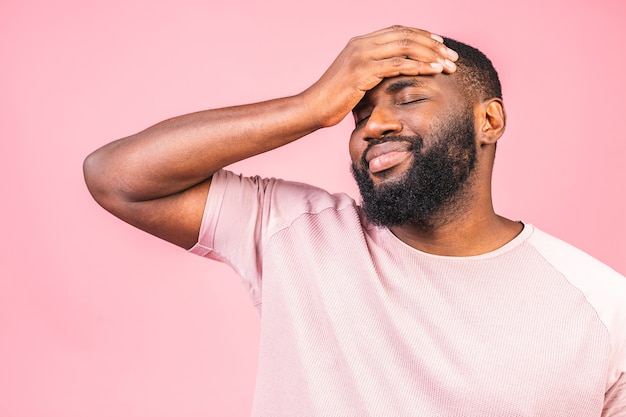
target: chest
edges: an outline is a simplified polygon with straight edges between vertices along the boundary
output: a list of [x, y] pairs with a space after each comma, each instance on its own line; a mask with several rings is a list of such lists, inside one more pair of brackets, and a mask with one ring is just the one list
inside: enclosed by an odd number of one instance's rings
[[[297, 261], [269, 263], [263, 289], [263, 335], [275, 341], [261, 346], [270, 355], [278, 339], [287, 363], [270, 364], [279, 374], [282, 366], [289, 368], [285, 377], [295, 384], [305, 384], [312, 399], [333, 396], [340, 403], [355, 401], [357, 406], [380, 411], [403, 404], [393, 415], [512, 415], [588, 415], [580, 411], [601, 408], [606, 364], [607, 338], [593, 310], [579, 293], [538, 257], [524, 251], [508, 254], [495, 261], [445, 262], [438, 260], [400, 257], [388, 251], [373, 254], [368, 250], [328, 248], [319, 250]], [[416, 409], [426, 410], [427, 414], [411, 414]], [[293, 362], [298, 363], [299, 372], [293, 373]], [[385, 415], [372, 412], [364, 415]]]

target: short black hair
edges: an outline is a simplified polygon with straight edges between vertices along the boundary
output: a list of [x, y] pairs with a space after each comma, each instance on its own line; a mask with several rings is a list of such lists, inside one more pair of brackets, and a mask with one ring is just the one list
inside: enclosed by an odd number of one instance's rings
[[460, 79], [466, 94], [471, 101], [481, 101], [493, 98], [497, 98], [502, 99], [502, 89], [498, 74], [492, 63], [485, 54], [473, 47], [450, 38], [444, 37], [444, 44], [458, 53], [459, 58], [456, 62], [458, 70], [453, 74], [460, 78]]

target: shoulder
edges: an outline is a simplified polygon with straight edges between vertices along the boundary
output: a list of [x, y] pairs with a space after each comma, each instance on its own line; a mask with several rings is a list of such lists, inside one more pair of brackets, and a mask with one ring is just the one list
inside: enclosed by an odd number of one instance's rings
[[532, 245], [541, 255], [544, 259], [560, 272], [574, 285], [578, 287], [583, 287], [587, 285], [614, 291], [621, 294], [626, 295], [626, 278], [610, 267], [585, 252], [566, 242], [536, 228], [532, 226], [533, 231], [527, 242]]
[[[346, 221], [346, 216], [351, 219], [359, 209], [355, 201], [345, 193], [331, 193], [318, 187], [308, 184], [275, 178], [265, 178], [257, 176], [250, 177], [235, 174], [229, 171], [221, 170], [216, 173], [212, 182], [204, 218], [220, 219], [222, 224], [239, 223], [245, 218], [249, 219], [250, 227], [262, 228], [265, 238], [270, 237], [277, 231], [286, 229], [302, 218], [316, 219], [329, 227], [333, 217], [331, 213], [339, 214], [340, 221]], [[331, 216], [317, 216], [323, 213]]]
[[626, 372], [626, 320], [626, 278], [615, 270], [583, 251], [569, 244], [534, 227], [533, 232], [528, 241], [552, 267], [562, 274], [569, 283], [583, 293], [587, 301], [594, 309], [610, 335], [611, 343], [611, 359], [612, 377], [617, 378], [619, 373]]
[[240, 197], [255, 198], [270, 206], [280, 206], [284, 208], [291, 207], [299, 211], [314, 212], [331, 207], [342, 208], [356, 205], [355, 201], [349, 196], [343, 193], [332, 194], [325, 190], [316, 186], [300, 182], [283, 180], [278, 178], [266, 178], [258, 176], [246, 176], [226, 170], [220, 170], [214, 176], [212, 181], [210, 198], [223, 198], [226, 194]]

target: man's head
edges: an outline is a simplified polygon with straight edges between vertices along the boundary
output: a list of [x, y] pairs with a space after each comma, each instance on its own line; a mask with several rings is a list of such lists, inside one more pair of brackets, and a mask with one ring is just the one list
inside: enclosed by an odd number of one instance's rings
[[[351, 139], [352, 170], [362, 195], [364, 211], [372, 223], [389, 227], [410, 224], [431, 228], [442, 214], [451, 215], [465, 208], [476, 180], [473, 176], [483, 145], [492, 144], [493, 148], [504, 127], [504, 115], [501, 103], [502, 93], [497, 73], [486, 56], [474, 48], [451, 39], [445, 39], [446, 45], [458, 53], [457, 71], [451, 74], [411, 77], [403, 76], [386, 79], [368, 93], [354, 110], [357, 124]], [[494, 114], [501, 119], [498, 133], [487, 131], [499, 122], [493, 120]], [[489, 183], [481, 180], [482, 187]]]
[[491, 61], [480, 51], [473, 47], [453, 39], [443, 37], [445, 45], [454, 50], [459, 54], [459, 58], [456, 63], [458, 70], [453, 74], [456, 78], [459, 85], [464, 91], [469, 101], [481, 101], [493, 98], [502, 99], [502, 89], [498, 74]]

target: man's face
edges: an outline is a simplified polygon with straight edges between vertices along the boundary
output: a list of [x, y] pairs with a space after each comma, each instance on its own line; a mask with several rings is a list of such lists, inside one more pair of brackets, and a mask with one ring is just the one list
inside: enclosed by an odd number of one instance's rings
[[353, 162], [352, 169], [363, 199], [363, 207], [368, 220], [375, 224], [388, 227], [412, 224], [427, 226], [431, 224], [432, 216], [449, 203], [467, 181], [475, 165], [476, 149], [473, 111], [459, 91], [451, 77], [443, 75], [427, 77], [398, 77], [385, 80], [367, 95], [355, 109], [354, 113], [357, 124], [351, 138], [350, 149]]

